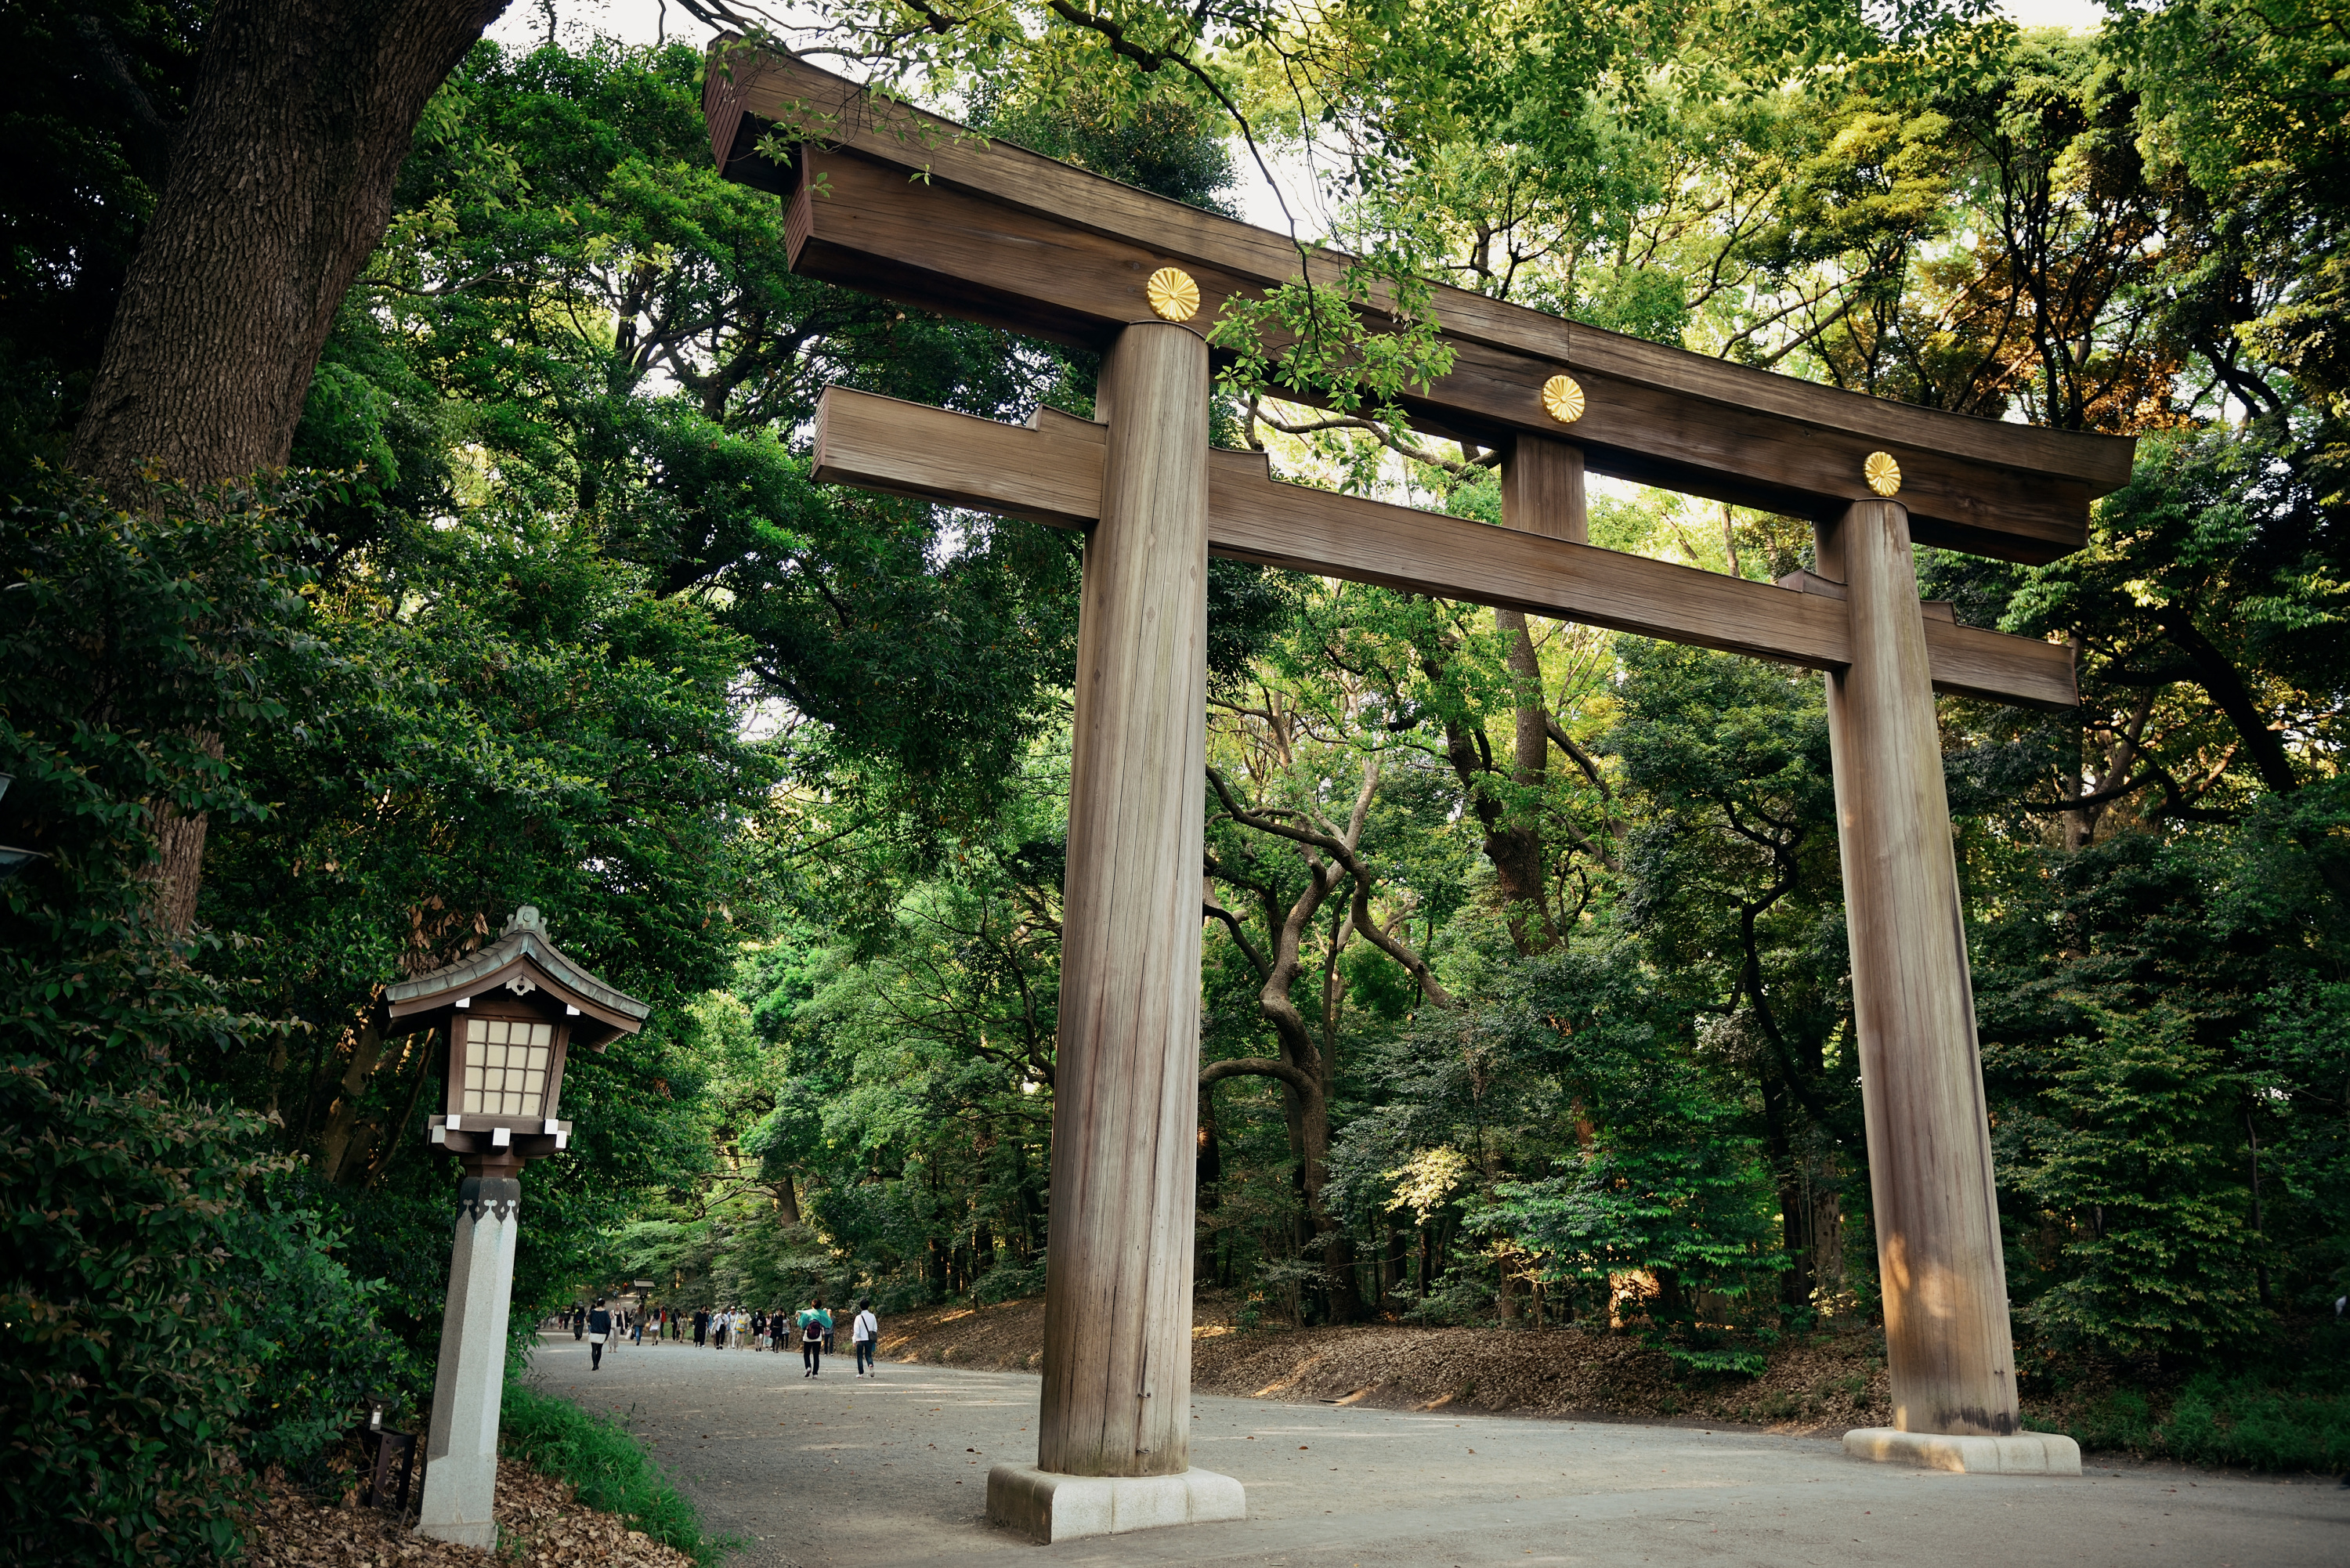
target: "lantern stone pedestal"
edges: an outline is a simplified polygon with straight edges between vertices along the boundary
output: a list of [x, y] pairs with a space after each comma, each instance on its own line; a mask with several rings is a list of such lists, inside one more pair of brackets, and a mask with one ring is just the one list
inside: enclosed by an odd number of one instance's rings
[[510, 1300], [519, 1223], [520, 1187], [516, 1175], [466, 1178], [461, 1184], [449, 1293], [438, 1367], [418, 1531], [429, 1537], [491, 1550], [496, 1545], [494, 1503]]

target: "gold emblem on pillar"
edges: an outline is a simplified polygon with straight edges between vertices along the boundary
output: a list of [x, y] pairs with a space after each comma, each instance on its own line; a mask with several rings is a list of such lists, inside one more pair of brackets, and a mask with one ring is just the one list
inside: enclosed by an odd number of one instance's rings
[[1880, 496], [1890, 498], [1898, 493], [1901, 483], [1901, 473], [1898, 463], [1891, 454], [1879, 451], [1869, 454], [1864, 463], [1864, 477], [1870, 489]]
[[1201, 299], [1198, 286], [1192, 277], [1179, 268], [1169, 266], [1155, 271], [1146, 282], [1146, 296], [1152, 313], [1162, 319], [1178, 323], [1187, 321], [1198, 312]]
[[1561, 374], [1551, 377], [1543, 386], [1541, 395], [1544, 409], [1551, 419], [1562, 424], [1572, 424], [1582, 417], [1586, 408], [1586, 394], [1576, 380], [1570, 376]]

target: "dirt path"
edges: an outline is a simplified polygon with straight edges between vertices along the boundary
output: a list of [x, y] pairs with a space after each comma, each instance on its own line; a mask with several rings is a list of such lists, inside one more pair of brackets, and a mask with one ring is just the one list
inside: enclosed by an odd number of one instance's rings
[[[1669, 1358], [1626, 1335], [1564, 1328], [1537, 1332], [1373, 1324], [1341, 1328], [1239, 1330], [1203, 1311], [1194, 1322], [1193, 1386], [1195, 1393], [1399, 1409], [1454, 1409], [1754, 1427], [1788, 1434], [1839, 1434], [1849, 1428], [1890, 1424], [1890, 1408], [1881, 1334], [1863, 1329], [1791, 1339], [1777, 1348], [1762, 1377], [1675, 1376]], [[883, 1327], [881, 1354], [888, 1360], [982, 1370], [1037, 1371], [1042, 1366], [1043, 1299], [1029, 1298], [992, 1306], [936, 1308], [893, 1318]]]
[[1247, 1519], [1036, 1546], [983, 1522], [985, 1476], [996, 1462], [1034, 1463], [1040, 1379], [1029, 1373], [884, 1364], [879, 1379], [858, 1379], [836, 1357], [818, 1380], [803, 1379], [798, 1356], [666, 1346], [625, 1349], [591, 1372], [585, 1347], [558, 1335], [542, 1344], [531, 1377], [548, 1391], [623, 1416], [702, 1509], [709, 1528], [744, 1539], [730, 1568], [1506, 1568], [1555, 1563], [1569, 1568], [1801, 1568], [1829, 1563], [1927, 1568], [1984, 1557], [2098, 1568], [2337, 1568], [2350, 1520], [2350, 1493], [2332, 1481], [2277, 1482], [2159, 1466], [2096, 1464], [2083, 1479], [1957, 1475], [1850, 1460], [1832, 1440], [1748, 1431], [1488, 1415], [1456, 1407], [1427, 1412], [1194, 1395], [1191, 1461], [1243, 1483]]

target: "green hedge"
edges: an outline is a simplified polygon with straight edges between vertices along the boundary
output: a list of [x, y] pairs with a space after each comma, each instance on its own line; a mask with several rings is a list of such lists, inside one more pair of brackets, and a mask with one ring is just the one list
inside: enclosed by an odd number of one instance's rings
[[2158, 1417], [2145, 1394], [2117, 1389], [2067, 1424], [2067, 1430], [2085, 1449], [2126, 1451], [2144, 1457], [2272, 1471], [2350, 1469], [2350, 1394], [2280, 1387], [2258, 1376], [2206, 1373], [2182, 1386], [2166, 1417]]
[[510, 1381], [504, 1395], [500, 1440], [504, 1452], [574, 1486], [582, 1504], [619, 1516], [655, 1539], [688, 1553], [708, 1568], [717, 1568], [732, 1547], [731, 1541], [704, 1537], [696, 1508], [666, 1480], [643, 1447], [615, 1418], [592, 1414], [571, 1402]]

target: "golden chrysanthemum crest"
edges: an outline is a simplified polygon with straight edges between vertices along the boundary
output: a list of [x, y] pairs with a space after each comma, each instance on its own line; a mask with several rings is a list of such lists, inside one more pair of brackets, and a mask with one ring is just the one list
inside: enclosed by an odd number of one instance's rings
[[1864, 477], [1870, 489], [1878, 495], [1888, 498], [1898, 494], [1903, 480], [1898, 464], [1890, 453], [1879, 451], [1871, 452], [1864, 462]]
[[1152, 313], [1163, 320], [1179, 323], [1188, 320], [1197, 313], [1201, 301], [1199, 287], [1193, 278], [1180, 268], [1170, 266], [1156, 270], [1146, 282], [1146, 296]]
[[1551, 377], [1544, 384], [1541, 393], [1543, 408], [1551, 420], [1563, 424], [1572, 424], [1583, 416], [1586, 409], [1586, 394], [1578, 382], [1571, 376], [1561, 374]]

